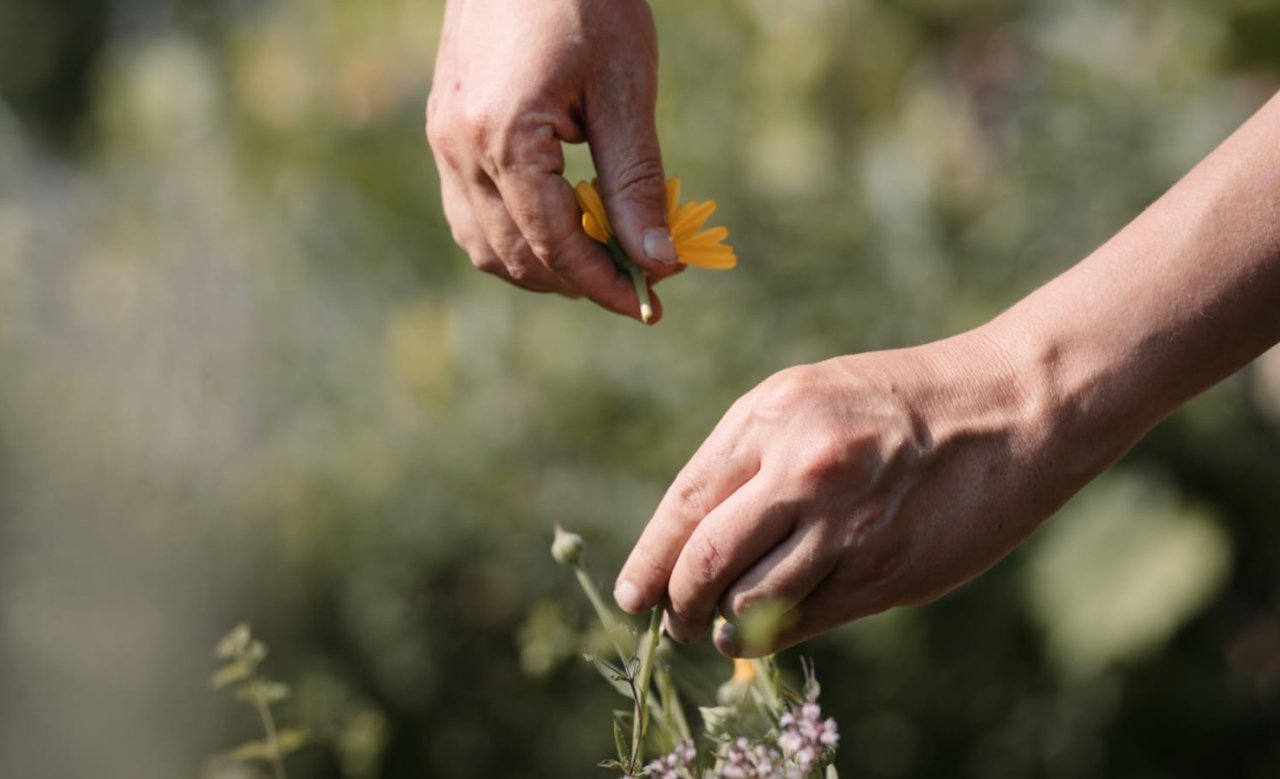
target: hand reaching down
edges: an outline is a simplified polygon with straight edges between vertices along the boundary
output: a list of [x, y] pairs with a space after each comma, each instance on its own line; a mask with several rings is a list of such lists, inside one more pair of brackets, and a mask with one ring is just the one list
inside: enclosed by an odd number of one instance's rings
[[[721, 652], [735, 656], [771, 653], [856, 618], [901, 605], [928, 602], [982, 572], [1021, 541], [1108, 460], [1106, 456], [1068, 468], [1048, 450], [1047, 421], [1038, 417], [1039, 398], [1009, 373], [1007, 360], [980, 335], [974, 334], [920, 348], [847, 357], [790, 369], [771, 377], [735, 403], [674, 482], [620, 574], [615, 597], [627, 611], [640, 611], [667, 596], [668, 631], [679, 641], [693, 641], [705, 632], [717, 610], [730, 621], [715, 636]], [[780, 603], [787, 609], [781, 633], [771, 646], [742, 646], [732, 625], [753, 603]]]
[[[916, 348], [839, 358], [778, 373], [737, 401], [675, 480], [621, 571], [614, 597], [632, 613], [667, 599], [670, 634], [688, 642], [704, 632], [717, 608], [730, 622], [716, 637], [720, 650], [731, 655], [767, 653], [892, 606], [927, 602], [982, 572], [1019, 543], [1071, 496], [1175, 408], [1239, 369], [1280, 340], [1280, 124], [1278, 94], [1170, 191], [1093, 254], [976, 331]], [[764, 600], [781, 603], [785, 628], [769, 646], [744, 646], [733, 625], [747, 608]]]

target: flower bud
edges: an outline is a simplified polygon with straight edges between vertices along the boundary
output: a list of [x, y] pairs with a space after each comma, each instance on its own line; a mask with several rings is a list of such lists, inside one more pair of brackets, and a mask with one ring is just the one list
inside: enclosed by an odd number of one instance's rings
[[556, 524], [554, 541], [551, 547], [551, 553], [557, 563], [572, 566], [578, 564], [585, 546], [582, 538], [577, 534], [566, 531]]

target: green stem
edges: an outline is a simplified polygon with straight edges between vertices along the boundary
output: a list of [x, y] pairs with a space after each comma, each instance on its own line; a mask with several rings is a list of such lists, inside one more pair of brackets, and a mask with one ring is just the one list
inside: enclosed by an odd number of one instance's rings
[[688, 722], [683, 710], [679, 695], [672, 680], [669, 668], [665, 667], [657, 670], [657, 684], [661, 700], [661, 709], [665, 719], [673, 729], [677, 741], [687, 741], [693, 738]]
[[275, 779], [286, 779], [286, 775], [274, 721], [268, 706], [260, 701], [255, 701], [255, 706], [264, 727], [266, 742], [271, 758]]
[[642, 321], [646, 324], [650, 323], [654, 317], [647, 283], [643, 271], [626, 253], [615, 239], [611, 238], [606, 245], [609, 254], [616, 267], [628, 274], [636, 291]]
[[647, 636], [647, 640], [641, 660], [640, 674], [636, 689], [635, 712], [631, 755], [632, 771], [639, 770], [643, 763], [643, 742], [648, 719], [647, 695], [649, 690], [657, 650], [662, 631], [661, 620], [662, 609], [660, 605], [653, 609]]
[[579, 564], [574, 564], [574, 570], [581, 587], [592, 605], [605, 630], [617, 651], [623, 670], [627, 667], [627, 659], [628, 653], [619, 638], [622, 629], [612, 612], [600, 594], [595, 584], [583, 567]]

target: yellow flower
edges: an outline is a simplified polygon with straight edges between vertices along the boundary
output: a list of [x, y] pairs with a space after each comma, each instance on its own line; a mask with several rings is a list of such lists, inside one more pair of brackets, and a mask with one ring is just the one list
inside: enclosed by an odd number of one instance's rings
[[[728, 229], [722, 226], [701, 229], [718, 205], [715, 201], [679, 203], [681, 186], [677, 177], [667, 180], [667, 202], [668, 220], [679, 263], [720, 270], [736, 267], [737, 259], [731, 247], [723, 242], [728, 236]], [[582, 220], [584, 231], [597, 242], [608, 244], [613, 236], [596, 180], [579, 182], [575, 189], [583, 215]]]

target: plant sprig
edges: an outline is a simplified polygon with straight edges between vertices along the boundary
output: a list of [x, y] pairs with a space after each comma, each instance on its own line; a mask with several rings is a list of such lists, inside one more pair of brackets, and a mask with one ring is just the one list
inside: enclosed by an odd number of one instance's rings
[[218, 690], [233, 686], [235, 699], [248, 704], [255, 709], [264, 730], [264, 739], [247, 742], [222, 755], [221, 759], [236, 762], [261, 761], [270, 763], [275, 779], [286, 779], [284, 758], [305, 744], [306, 736], [302, 731], [294, 729], [278, 729], [271, 708], [287, 698], [291, 694], [287, 685], [272, 680], [259, 673], [259, 667], [268, 654], [267, 645], [252, 637], [249, 625], [242, 622], [225, 635], [216, 645], [215, 655], [224, 664], [210, 677], [210, 685]]
[[[834, 719], [822, 719], [817, 699], [820, 691], [812, 664], [802, 659], [804, 686], [799, 690], [788, 688], [772, 655], [754, 660], [735, 660], [733, 679], [721, 686], [717, 696], [720, 706], [699, 707], [708, 748], [699, 753], [667, 663], [658, 661], [663, 638], [662, 603], [653, 609], [643, 634], [632, 628], [607, 604], [583, 564], [584, 543], [581, 537], [557, 526], [551, 552], [556, 561], [572, 569], [619, 656], [617, 665], [590, 654], [588, 658], [611, 686], [632, 701], [632, 711], [615, 711], [612, 726], [618, 757], [599, 764], [629, 777], [649, 777], [653, 779], [720, 779], [733, 776], [750, 776], [762, 779], [838, 779], [832, 763], [839, 738]], [[744, 616], [745, 631], [759, 637], [781, 624], [781, 614], [765, 609]], [[668, 753], [646, 764], [644, 758], [646, 737], [655, 738], [649, 727], [651, 720], [659, 727], [657, 737]]]

